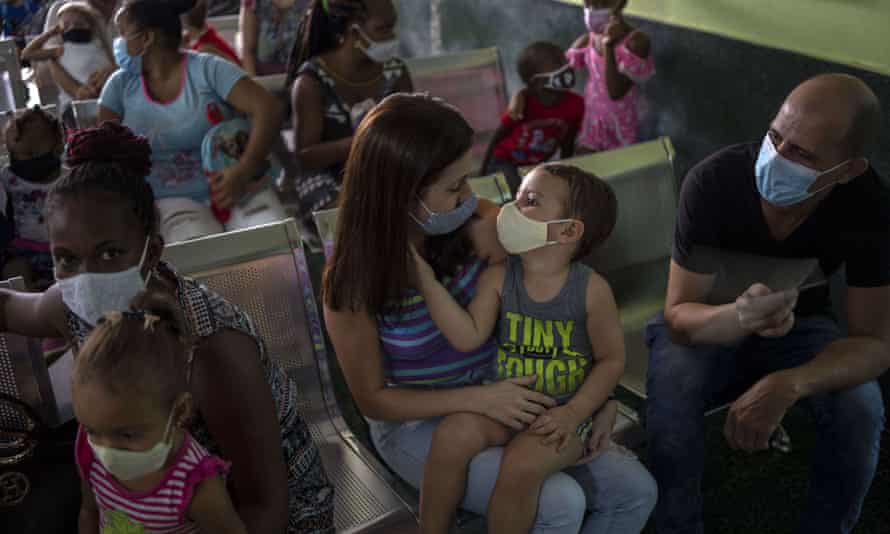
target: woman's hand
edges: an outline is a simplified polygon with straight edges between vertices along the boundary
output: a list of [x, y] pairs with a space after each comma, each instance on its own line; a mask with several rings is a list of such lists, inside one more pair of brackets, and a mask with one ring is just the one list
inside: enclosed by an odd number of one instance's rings
[[229, 209], [242, 199], [246, 190], [246, 186], [249, 175], [240, 163], [231, 166], [225, 169], [220, 173], [211, 173], [209, 176], [211, 192], [211, 197], [215, 205], [221, 209]]
[[556, 401], [550, 397], [527, 388], [537, 381], [537, 377], [532, 375], [504, 380], [490, 385], [481, 387], [479, 391], [481, 395], [478, 401], [480, 408], [478, 413], [485, 415], [515, 430], [520, 431], [530, 424], [534, 423], [539, 416], [556, 405]]
[[568, 443], [569, 439], [576, 434], [578, 426], [584, 421], [587, 416], [579, 413], [571, 406], [566, 404], [550, 409], [538, 417], [529, 428], [530, 432], [544, 437], [542, 445], [555, 445], [557, 452], [561, 452]]
[[586, 448], [587, 454], [578, 461], [576, 465], [580, 465], [592, 461], [601, 455], [609, 446], [617, 415], [617, 401], [607, 401], [603, 408], [593, 417], [593, 429]]

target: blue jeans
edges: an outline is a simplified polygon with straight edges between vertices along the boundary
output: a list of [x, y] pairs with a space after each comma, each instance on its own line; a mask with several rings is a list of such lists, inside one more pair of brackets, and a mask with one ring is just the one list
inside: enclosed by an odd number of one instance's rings
[[[656, 512], [656, 523], [659, 534], [703, 534], [701, 482], [704, 467], [705, 445], [704, 412], [732, 401], [762, 377], [779, 370], [797, 367], [811, 360], [840, 336], [835, 322], [825, 316], [798, 319], [792, 331], [783, 338], [769, 339], [752, 336], [731, 347], [708, 346], [694, 347], [680, 346], [671, 342], [663, 317], [659, 315], [648, 324], [646, 336], [650, 351], [647, 385], [647, 424], [650, 464], [659, 487], [660, 497]], [[880, 389], [876, 380], [847, 389], [815, 395], [800, 401], [812, 415], [819, 433], [811, 464], [808, 505], [798, 531], [806, 534], [849, 533], [857, 521], [861, 507], [875, 473], [884, 419], [884, 410]]]
[[[617, 446], [613, 446], [596, 459], [582, 466], [576, 466], [551, 476], [541, 488], [538, 511], [532, 534], [609, 534], [638, 534], [645, 525], [655, 505], [657, 490], [651, 475], [632, 454]], [[425, 460], [429, 452], [433, 433], [441, 418], [404, 423], [370, 421], [371, 435], [376, 448], [387, 464], [404, 480], [416, 488], [421, 484]], [[503, 448], [497, 447], [484, 451], [475, 457], [470, 464], [467, 487], [462, 508], [484, 516], [498, 475]]]

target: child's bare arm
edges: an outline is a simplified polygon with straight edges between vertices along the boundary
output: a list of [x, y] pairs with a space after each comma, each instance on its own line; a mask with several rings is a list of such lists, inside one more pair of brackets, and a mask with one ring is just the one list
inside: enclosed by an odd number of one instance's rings
[[587, 328], [593, 350], [594, 363], [584, 383], [566, 404], [552, 408], [537, 418], [530, 428], [532, 433], [542, 436], [546, 436], [542, 443], [546, 445], [555, 445], [558, 452], [571, 443], [571, 438], [580, 424], [606, 402], [624, 371], [625, 359], [624, 338], [620, 323], [616, 304], [608, 283], [600, 276], [594, 273], [588, 283], [586, 299]]
[[590, 33], [584, 33], [575, 40], [571, 46], [571, 48], [585, 48], [589, 45]]
[[31, 41], [22, 51], [21, 56], [23, 60], [30, 61], [41, 61], [60, 58], [64, 50], [63, 46], [57, 46], [46, 48], [43, 47], [50, 39], [62, 33], [61, 26], [57, 26], [40, 35]]
[[49, 63], [51, 75], [56, 84], [70, 96], [76, 98], [77, 98], [77, 93], [81, 90], [82, 86], [65, 68], [60, 65], [58, 61], [52, 61]]
[[515, 121], [523, 120], [526, 106], [527, 88], [523, 87], [512, 96], [508, 108], [508, 113], [510, 118]]
[[94, 494], [89, 483], [81, 479], [82, 493], [81, 499], [82, 499], [78, 522], [78, 530], [79, 534], [99, 534], [99, 514]]
[[417, 252], [412, 249], [414, 260], [417, 266], [417, 280], [418, 290], [424, 298], [433, 320], [445, 337], [456, 349], [466, 352], [474, 350], [483, 344], [491, 335], [496, 324], [500, 303], [500, 291], [504, 277], [504, 266], [500, 264], [489, 267], [482, 274], [477, 285], [476, 294], [467, 309], [463, 308], [437, 279], [431, 267]]
[[612, 290], [604, 278], [594, 272], [589, 279], [587, 290], [587, 329], [593, 350], [595, 362], [587, 378], [568, 404], [585, 414], [590, 415], [605, 403], [617, 385], [625, 369], [625, 353], [624, 336]]
[[201, 532], [227, 534], [247, 534], [246, 527], [236, 511], [221, 476], [217, 476], [206, 479], [199, 485], [189, 506], [188, 515], [191, 520], [197, 523]]
[[482, 176], [488, 173], [488, 167], [495, 148], [500, 142], [503, 139], [507, 136], [511, 129], [502, 124], [501, 123], [495, 131], [486, 151], [481, 167], [479, 171], [479, 175]]

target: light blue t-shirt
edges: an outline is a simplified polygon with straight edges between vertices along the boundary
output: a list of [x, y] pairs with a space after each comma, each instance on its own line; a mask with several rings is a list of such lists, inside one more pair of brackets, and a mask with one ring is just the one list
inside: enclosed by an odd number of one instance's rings
[[214, 55], [186, 52], [186, 75], [182, 90], [174, 101], [160, 104], [149, 96], [141, 77], [120, 69], [111, 76], [102, 91], [99, 101], [100, 105], [121, 116], [122, 122], [136, 133], [147, 137], [152, 148], [152, 171], [148, 178], [156, 198], [175, 197], [189, 197], [202, 203], [209, 199], [209, 183], [201, 164], [201, 145], [206, 133], [218, 122], [233, 117], [232, 112], [226, 101], [233, 86], [247, 74], [234, 64]]

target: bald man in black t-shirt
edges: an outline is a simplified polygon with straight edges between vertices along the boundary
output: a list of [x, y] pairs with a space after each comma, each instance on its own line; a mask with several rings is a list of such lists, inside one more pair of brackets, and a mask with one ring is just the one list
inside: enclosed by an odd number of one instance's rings
[[[785, 101], [761, 143], [731, 146], [709, 157], [690, 172], [682, 188], [665, 310], [648, 325], [647, 340], [651, 349], [647, 389], [650, 465], [660, 488], [655, 520], [659, 534], [702, 533], [701, 486], [704, 456], [704, 411], [731, 401], [724, 434], [731, 448], [752, 452], [766, 449], [784, 414], [798, 402], [814, 413], [818, 434], [810, 476], [809, 506], [801, 515], [800, 533], [850, 533], [874, 475], [884, 420], [883, 400], [876, 380], [890, 365], [890, 194], [866, 159], [877, 141], [881, 108], [875, 94], [859, 79], [844, 75], [822, 75], [799, 85]], [[826, 276], [845, 266], [848, 334], [843, 337], [832, 315], [827, 286], [798, 291], [795, 287], [769, 288], [757, 279], [734, 301], [723, 305], [711, 298], [718, 273], [719, 251], [777, 258], [814, 258]]]

